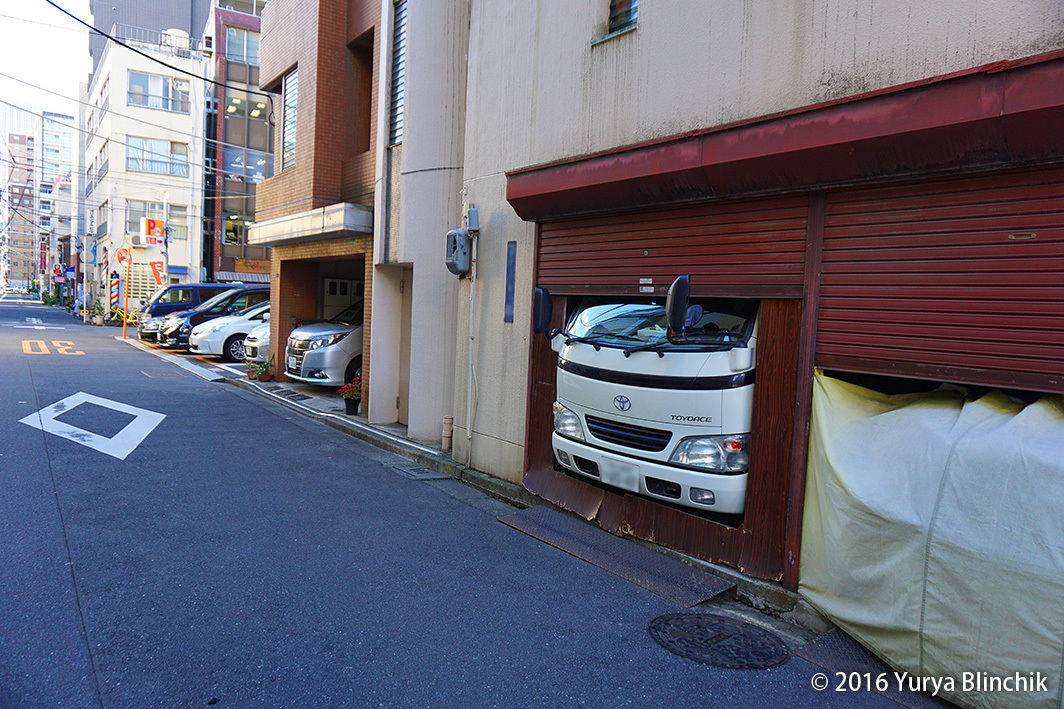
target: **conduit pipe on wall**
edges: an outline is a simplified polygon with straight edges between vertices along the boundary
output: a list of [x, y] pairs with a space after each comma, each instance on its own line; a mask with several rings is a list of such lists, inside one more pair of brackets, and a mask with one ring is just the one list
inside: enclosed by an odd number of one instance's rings
[[469, 211], [467, 208], [468, 230], [471, 237], [471, 279], [469, 300], [468, 365], [466, 415], [466, 428], [467, 454], [466, 467], [471, 467], [472, 453], [472, 429], [474, 414], [476, 381], [474, 359], [475, 325], [475, 304], [477, 265], [477, 253], [479, 237], [479, 219], [468, 219]]

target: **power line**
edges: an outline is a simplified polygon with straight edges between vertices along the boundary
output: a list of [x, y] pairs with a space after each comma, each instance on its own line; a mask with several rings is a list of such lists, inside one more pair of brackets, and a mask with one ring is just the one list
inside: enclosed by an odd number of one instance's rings
[[[196, 163], [188, 160], [186, 163], [190, 167], [196, 167], [205, 171], [209, 171], [223, 175], [231, 175], [245, 178], [247, 175], [242, 175], [215, 167], [211, 167], [203, 163]], [[0, 103], [35, 116], [44, 117], [40, 114], [4, 100], [0, 98]], [[98, 135], [75, 125], [57, 121], [53, 121], [67, 127], [82, 133], [93, 135]], [[109, 137], [103, 139], [136, 150], [142, 149], [131, 145], [127, 142], [118, 140], [114, 140]], [[273, 155], [264, 151], [252, 151], [271, 155]], [[147, 153], [150, 155], [156, 155], [153, 153]]]
[[[120, 113], [112, 109], [102, 109], [89, 102], [79, 100], [12, 76], [0, 72], [0, 76], [78, 104], [90, 107], [103, 113], [137, 122], [172, 133], [200, 139], [208, 143], [212, 143], [226, 147], [234, 147], [240, 149], [250, 149], [249, 147], [196, 135], [196, 134], [169, 128], [125, 113]], [[104, 137], [100, 134], [93, 132], [89, 135]]]
[[[52, 0], [44, 0], [51, 5], [66, 15], [95, 32], [105, 37], [111, 41], [153, 61], [173, 70], [204, 81], [227, 88], [237, 88], [228, 85], [175, 66], [163, 61], [117, 39], [81, 19], [58, 5]], [[272, 114], [272, 95], [264, 92], [248, 92], [268, 97], [271, 102], [271, 116]]]

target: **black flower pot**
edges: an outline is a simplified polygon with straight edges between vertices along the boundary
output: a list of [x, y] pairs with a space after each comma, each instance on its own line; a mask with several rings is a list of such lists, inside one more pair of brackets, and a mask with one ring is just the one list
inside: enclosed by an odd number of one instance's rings
[[347, 415], [356, 415], [358, 412], [361, 400], [359, 399], [344, 399], [346, 412]]

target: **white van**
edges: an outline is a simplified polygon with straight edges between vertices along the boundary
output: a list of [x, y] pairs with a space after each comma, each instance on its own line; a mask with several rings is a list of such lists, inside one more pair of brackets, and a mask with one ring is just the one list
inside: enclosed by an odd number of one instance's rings
[[[756, 359], [758, 302], [754, 300], [710, 298], [688, 299], [689, 279], [683, 275], [671, 286], [667, 300], [620, 296], [597, 296], [574, 299], [565, 330], [551, 333], [552, 348], [559, 354], [552, 444], [556, 463], [571, 473], [653, 499], [709, 512], [736, 514], [743, 513], [751, 442], [750, 436]], [[550, 294], [537, 288], [534, 330], [545, 333], [550, 321]]]

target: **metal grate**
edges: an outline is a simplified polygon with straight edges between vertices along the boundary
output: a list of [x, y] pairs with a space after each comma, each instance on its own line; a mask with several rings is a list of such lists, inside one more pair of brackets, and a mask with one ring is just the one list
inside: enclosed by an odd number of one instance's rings
[[600, 418], [587, 415], [585, 419], [589, 430], [594, 437], [604, 441], [640, 450], [656, 452], [664, 450], [673, 436], [670, 431], [642, 427], [613, 420]]
[[406, 0], [396, 0], [394, 7], [394, 16], [392, 62], [391, 93], [390, 128], [389, 145], [395, 145], [402, 142], [404, 109], [405, 75], [406, 17]]

